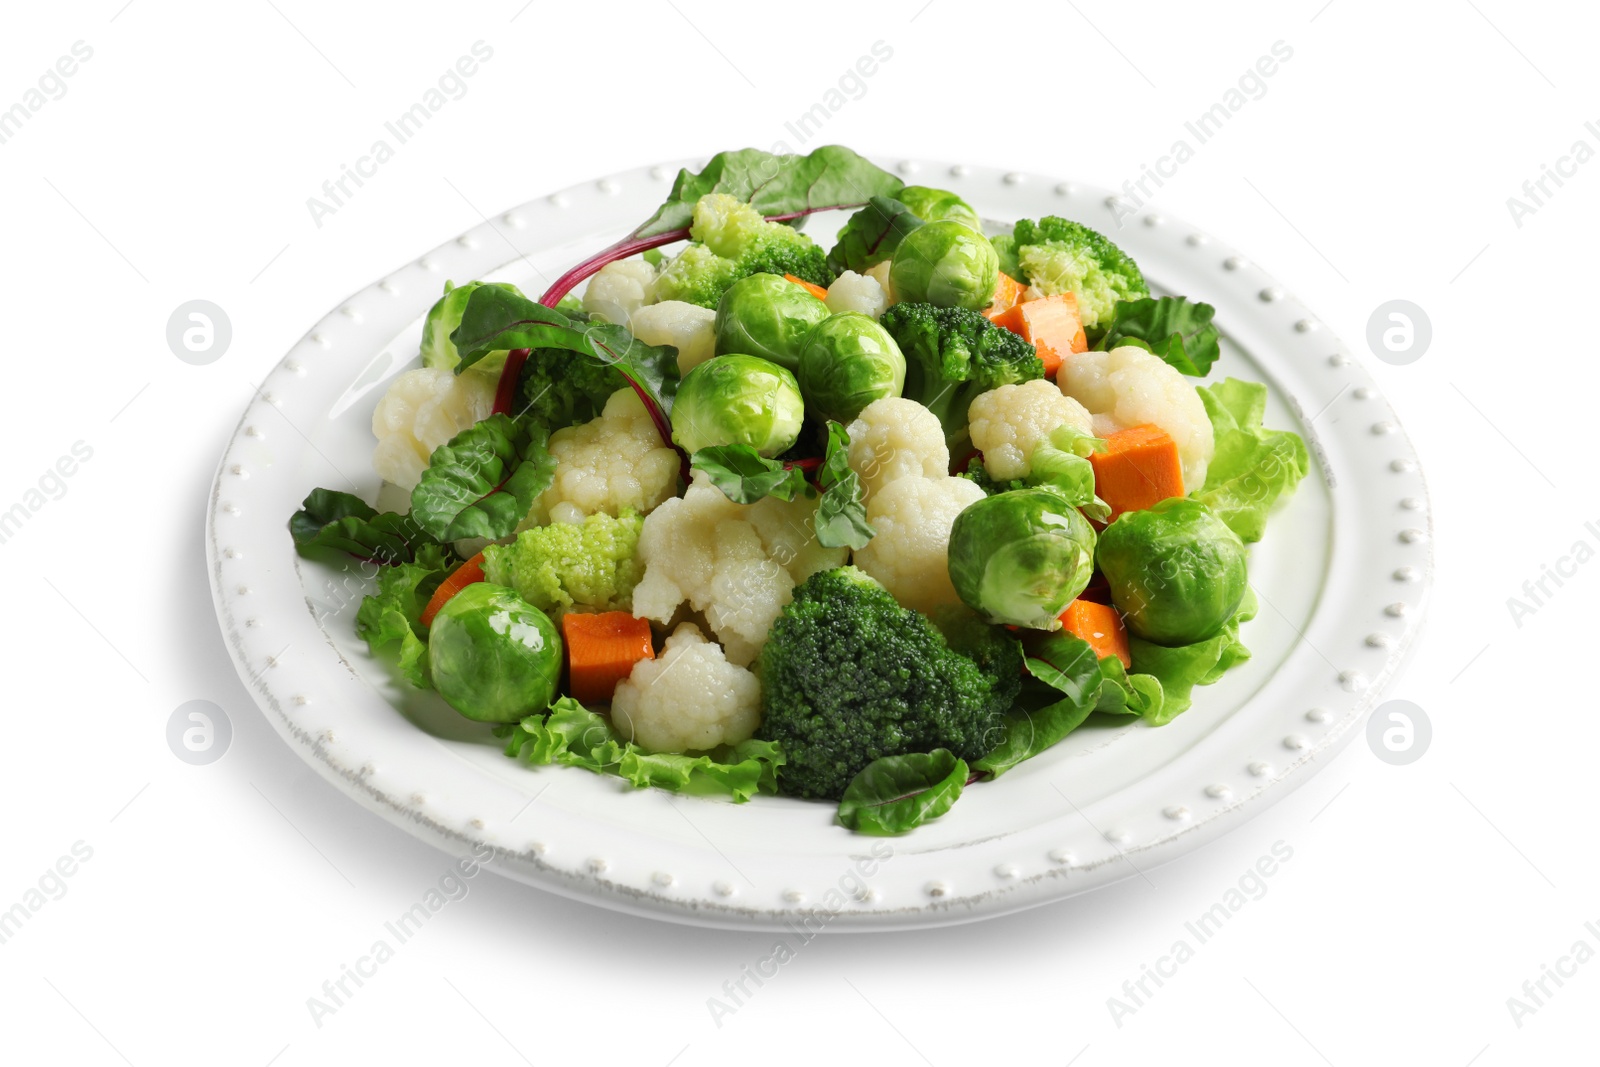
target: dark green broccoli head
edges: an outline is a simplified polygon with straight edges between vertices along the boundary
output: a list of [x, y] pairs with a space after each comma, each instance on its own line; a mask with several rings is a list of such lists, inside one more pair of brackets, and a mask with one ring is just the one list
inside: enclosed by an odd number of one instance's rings
[[626, 379], [614, 366], [585, 359], [562, 349], [542, 348], [532, 350], [526, 362], [521, 381], [521, 392], [524, 406], [518, 414], [526, 413], [552, 431], [592, 420], [599, 416], [609, 397], [616, 391], [629, 385]]
[[1020, 690], [1021, 648], [1001, 631], [960, 630], [956, 650], [926, 616], [900, 606], [886, 590], [858, 569], [847, 567], [815, 574], [794, 590], [794, 598], [774, 623], [758, 663], [763, 685], [763, 721], [757, 736], [780, 743], [788, 760], [779, 775], [780, 792], [807, 797], [838, 798], [860, 769], [880, 757], [944, 748], [969, 761], [986, 754], [1001, 737], [1002, 717]]
[[1111, 321], [1112, 307], [1119, 301], [1149, 296], [1148, 285], [1135, 262], [1104, 235], [1077, 222], [1048, 215], [1037, 221], [1021, 220], [1014, 226], [1012, 247], [1020, 277], [1045, 295], [1074, 293], [1084, 327], [1092, 334]]
[[747, 258], [737, 261], [740, 278], [757, 273], [790, 274], [825, 288], [831, 285], [836, 276], [827, 263], [826, 253], [820, 246], [812, 244], [770, 242]]
[[925, 406], [940, 419], [953, 454], [967, 437], [968, 408], [975, 395], [1003, 385], [1043, 378], [1045, 369], [1032, 344], [974, 311], [922, 303], [901, 302], [887, 308], [880, 320], [899, 346], [908, 365], [902, 395]]

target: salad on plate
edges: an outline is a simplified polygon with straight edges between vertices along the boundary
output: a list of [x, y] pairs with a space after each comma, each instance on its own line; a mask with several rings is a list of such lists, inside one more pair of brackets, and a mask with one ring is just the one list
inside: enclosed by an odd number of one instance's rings
[[[424, 320], [420, 366], [396, 376], [373, 413], [375, 471], [410, 497], [406, 512], [382, 512], [353, 494], [316, 488], [288, 524], [302, 554], [344, 552], [378, 565], [376, 583], [355, 614], [357, 632], [411, 687], [430, 688], [465, 718], [492, 725], [509, 756], [529, 764], [579, 767], [641, 786], [744, 801], [761, 792], [828, 802], [841, 826], [869, 835], [906, 833], [1100, 715], [1159, 728], [1192, 706], [1193, 693], [1249, 657], [1240, 629], [1255, 613], [1247, 549], [1310, 466], [1298, 435], [1262, 426], [1267, 387], [1231, 378], [1204, 385], [1220, 347], [1210, 305], [1152, 293], [1136, 263], [1101, 232], [1051, 215], [998, 230], [953, 192], [909, 184], [839, 145], [800, 155], [730, 150], [678, 175], [667, 201], [633, 232], [570, 269], [536, 301], [504, 282], [450, 284]], [[830, 248], [805, 233], [814, 215], [843, 219]]]

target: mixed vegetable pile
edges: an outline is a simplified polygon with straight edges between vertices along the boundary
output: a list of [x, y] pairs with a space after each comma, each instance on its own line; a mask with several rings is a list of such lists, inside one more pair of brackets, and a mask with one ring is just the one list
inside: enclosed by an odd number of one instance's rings
[[[356, 626], [373, 650], [394, 650], [400, 674], [472, 719], [494, 724], [511, 757], [617, 775], [633, 784], [745, 800], [760, 791], [836, 801], [838, 822], [861, 833], [900, 833], [944, 813], [969, 785], [1005, 774], [1098, 714], [1164, 725], [1191, 705], [1191, 693], [1248, 657], [1239, 627], [1255, 613], [1245, 546], [1261, 537], [1269, 509], [1307, 474], [1309, 455], [1296, 434], [1262, 427], [1266, 388], [1234, 379], [1197, 387], [1219, 354], [1211, 306], [1152, 294], [1135, 262], [1100, 232], [1050, 216], [993, 235], [957, 194], [904, 183], [846, 149], [832, 145], [802, 156], [733, 150], [678, 176], [667, 201], [633, 233], [569, 271], [537, 301], [500, 282], [448, 286], [424, 324], [421, 367], [399, 375], [374, 411], [377, 472], [411, 494], [408, 513], [380, 513], [353, 494], [315, 489], [289, 523], [301, 552], [343, 551], [381, 566]], [[853, 211], [827, 252], [802, 231], [812, 213]]]

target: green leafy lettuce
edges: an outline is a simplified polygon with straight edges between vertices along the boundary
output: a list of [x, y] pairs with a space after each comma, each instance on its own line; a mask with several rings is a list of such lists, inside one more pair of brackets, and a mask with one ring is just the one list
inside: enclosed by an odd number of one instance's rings
[[1220, 632], [1206, 641], [1175, 647], [1162, 646], [1130, 635], [1130, 652], [1136, 674], [1127, 676], [1132, 680], [1142, 674], [1153, 678], [1160, 683], [1161, 697], [1158, 703], [1144, 705], [1139, 708], [1141, 716], [1154, 727], [1164, 725], [1192, 706], [1192, 691], [1195, 686], [1213, 684], [1230, 669], [1248, 659], [1251, 653], [1239, 638], [1240, 624], [1254, 617], [1258, 606], [1254, 589], [1249, 589], [1239, 607]]
[[944, 814], [959, 799], [969, 775], [969, 766], [946, 749], [940, 748], [931, 752], [882, 757], [868, 764], [853, 778], [841, 797], [836, 818], [842, 825], [859, 833], [882, 836], [902, 834]]
[[469, 427], [435, 450], [411, 498], [411, 515], [426, 532], [442, 541], [479, 537], [494, 540], [509, 535], [528, 512], [535, 498], [553, 482], [556, 462], [546, 449], [548, 429], [532, 420], [517, 421], [500, 413]]
[[452, 568], [443, 550], [435, 545], [423, 550], [416, 561], [385, 567], [379, 572], [377, 590], [363, 599], [357, 611], [356, 630], [375, 654], [393, 642], [399, 642], [398, 667], [403, 677], [414, 686], [427, 688], [427, 629], [420, 621], [420, 616], [429, 599]]
[[1291, 492], [1310, 470], [1310, 456], [1302, 439], [1293, 432], [1262, 428], [1267, 392], [1265, 385], [1229, 378], [1198, 391], [1213, 426], [1215, 448], [1204, 485], [1190, 495], [1204, 503], [1245, 542], [1256, 542], [1263, 536], [1268, 513], [1277, 500]]
[[618, 738], [607, 719], [587, 709], [568, 696], [555, 701], [546, 716], [530, 716], [500, 734], [506, 738], [505, 754], [533, 765], [564, 765], [624, 778], [637, 788], [651, 786], [692, 795], [723, 795], [742, 803], [758, 792], [776, 793], [777, 773], [785, 759], [777, 743], [752, 739], [697, 755], [649, 753], [632, 742]]

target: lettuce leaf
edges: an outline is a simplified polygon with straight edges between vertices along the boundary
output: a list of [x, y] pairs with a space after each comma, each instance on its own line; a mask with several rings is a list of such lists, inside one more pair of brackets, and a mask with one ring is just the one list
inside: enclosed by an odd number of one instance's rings
[[494, 540], [510, 535], [528, 512], [535, 498], [552, 484], [557, 461], [547, 451], [548, 430], [541, 424], [527, 420], [518, 422], [503, 414], [495, 414], [461, 432], [434, 451], [411, 498], [411, 515], [425, 531], [442, 541], [479, 537]]
[[1108, 330], [1094, 347], [1108, 351], [1118, 346], [1131, 344], [1149, 350], [1187, 376], [1205, 377], [1219, 355], [1219, 335], [1212, 323], [1215, 308], [1205, 303], [1190, 303], [1185, 297], [1163, 297], [1119, 301], [1114, 307], [1114, 318]]
[[399, 641], [398, 666], [403, 678], [418, 688], [428, 688], [426, 650], [427, 628], [420, 623], [420, 616], [430, 597], [450, 571], [451, 565], [442, 549], [432, 545], [421, 553], [417, 561], [386, 567], [378, 574], [378, 590], [363, 599], [357, 611], [356, 630], [375, 654], [391, 643]]
[[1130, 651], [1135, 671], [1159, 681], [1161, 699], [1156, 705], [1140, 707], [1141, 716], [1153, 726], [1160, 726], [1170, 722], [1192, 705], [1192, 691], [1195, 686], [1212, 684], [1221, 678], [1226, 671], [1248, 659], [1251, 653], [1239, 638], [1240, 624], [1254, 617], [1259, 606], [1253, 589], [1248, 589], [1239, 607], [1217, 635], [1203, 642], [1177, 647], [1161, 646], [1130, 635]]
[[608, 720], [569, 697], [561, 697], [544, 716], [529, 716], [507, 731], [506, 755], [534, 765], [565, 765], [623, 778], [638, 788], [650, 786], [693, 795], [724, 795], [742, 803], [758, 792], [776, 793], [778, 768], [785, 762], [782, 750], [775, 742], [750, 740], [697, 755], [649, 753], [632, 742], [618, 738]]
[[1268, 392], [1263, 384], [1230, 379], [1197, 390], [1213, 426], [1215, 449], [1204, 485], [1190, 495], [1204, 503], [1247, 543], [1261, 540], [1269, 512], [1275, 502], [1292, 491], [1310, 470], [1310, 456], [1302, 439], [1294, 432], [1266, 429], [1261, 424]]

